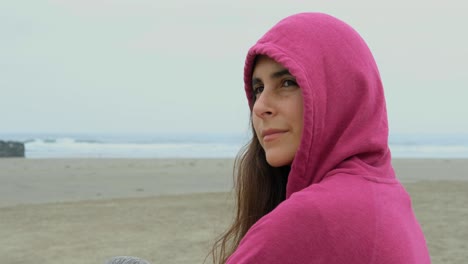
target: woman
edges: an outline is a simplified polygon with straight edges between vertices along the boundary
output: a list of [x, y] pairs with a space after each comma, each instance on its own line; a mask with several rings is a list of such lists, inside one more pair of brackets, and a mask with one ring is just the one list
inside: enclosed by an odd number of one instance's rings
[[320, 263], [335, 264], [339, 263], [420, 264], [431, 263], [424, 236], [412, 210], [410, 198], [395, 176], [388, 146], [388, 127], [384, 94], [378, 70], [372, 55], [364, 41], [350, 26], [331, 16], [318, 13], [302, 13], [285, 18], [265, 34], [248, 52], [244, 72], [245, 89], [251, 111], [251, 119], [254, 132], [252, 140], [236, 161], [237, 214], [233, 224], [215, 245], [213, 251], [214, 261], [220, 263]]

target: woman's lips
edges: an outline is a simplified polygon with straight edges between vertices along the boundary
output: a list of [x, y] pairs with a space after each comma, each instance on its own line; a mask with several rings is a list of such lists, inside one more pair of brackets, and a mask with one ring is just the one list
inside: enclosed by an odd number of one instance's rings
[[267, 129], [269, 130], [264, 130], [262, 133], [264, 143], [265, 142], [269, 142], [274, 140], [280, 137], [285, 133], [287, 132], [286, 130], [272, 129]]

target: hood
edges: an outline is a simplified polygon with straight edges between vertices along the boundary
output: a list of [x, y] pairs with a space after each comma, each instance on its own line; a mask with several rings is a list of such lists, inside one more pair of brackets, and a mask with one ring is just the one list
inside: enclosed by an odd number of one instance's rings
[[251, 79], [256, 55], [266, 55], [283, 65], [295, 77], [302, 91], [304, 102], [304, 121], [301, 143], [293, 161], [288, 179], [286, 198], [294, 193], [333, 175], [359, 175], [378, 180], [387, 180], [395, 177], [391, 164], [391, 157], [388, 145], [388, 122], [383, 87], [377, 66], [367, 45], [355, 30], [345, 23], [329, 15], [318, 13], [300, 13], [283, 19], [266, 33], [248, 52], [244, 70], [245, 90], [252, 110], [252, 94]]

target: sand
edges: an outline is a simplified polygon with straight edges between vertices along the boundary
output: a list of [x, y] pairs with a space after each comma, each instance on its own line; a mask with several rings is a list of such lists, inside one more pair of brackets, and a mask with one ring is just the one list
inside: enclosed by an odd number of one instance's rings
[[[132, 255], [144, 258], [154, 263], [203, 263], [214, 239], [229, 223], [233, 209], [233, 201], [229, 191], [232, 185], [231, 174], [233, 161], [228, 159], [175, 159], [169, 160], [139, 159], [0, 159], [0, 264], [31, 263], [103, 263], [108, 258], [118, 255]], [[425, 160], [404, 159], [393, 162], [399, 177], [411, 195], [415, 212], [426, 235], [433, 263], [464, 263], [468, 258], [468, 160]]]

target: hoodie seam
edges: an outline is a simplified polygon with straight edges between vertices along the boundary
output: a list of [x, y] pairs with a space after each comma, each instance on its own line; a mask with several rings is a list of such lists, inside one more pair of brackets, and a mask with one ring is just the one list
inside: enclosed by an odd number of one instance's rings
[[374, 197], [373, 202], [374, 200], [373, 205], [376, 219], [375, 220], [373, 228], [374, 234], [372, 244], [372, 254], [370, 260], [370, 264], [376, 263], [375, 262], [377, 247], [377, 241], [378, 231], [378, 227], [380, 223], [380, 213], [376, 211], [378, 210], [378, 209], [376, 201], [377, 197], [376, 195], [376, 191], [373, 184], [372, 186], [371, 184], [372, 192]]
[[[399, 181], [395, 178], [384, 178], [372, 175], [366, 175], [354, 173], [346, 172], [347, 175], [351, 175], [360, 177], [366, 180], [371, 181], [376, 183], [387, 184], [399, 184]], [[324, 179], [339, 174], [343, 172], [338, 170], [326, 175], [325, 175]]]

